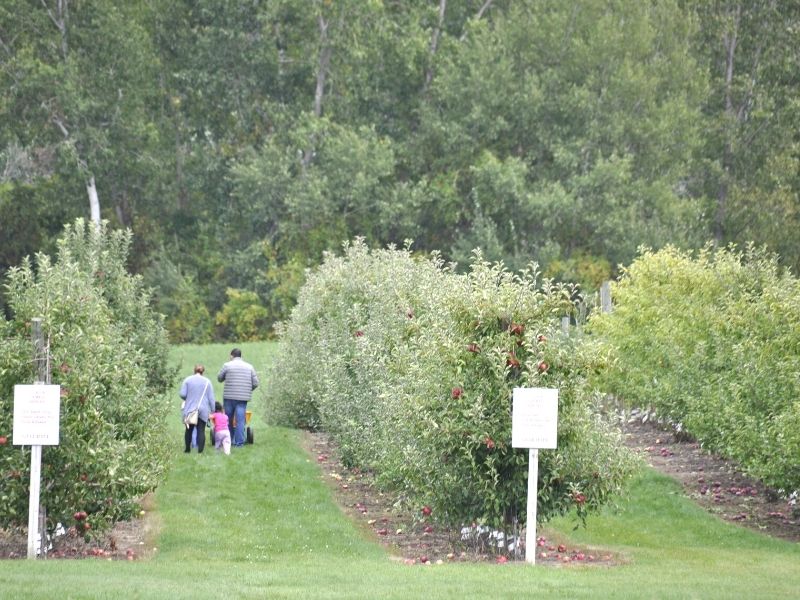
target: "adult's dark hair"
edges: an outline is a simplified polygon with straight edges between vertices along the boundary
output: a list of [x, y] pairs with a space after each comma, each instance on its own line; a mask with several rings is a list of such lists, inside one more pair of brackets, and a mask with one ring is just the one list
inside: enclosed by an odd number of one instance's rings
[[205, 369], [203, 365], [201, 364], [196, 364], [194, 368], [194, 373], [203, 375]]
[[238, 357], [240, 358], [242, 354], [240, 349], [236, 348], [235, 348], [231, 351], [230, 355], [233, 357]]

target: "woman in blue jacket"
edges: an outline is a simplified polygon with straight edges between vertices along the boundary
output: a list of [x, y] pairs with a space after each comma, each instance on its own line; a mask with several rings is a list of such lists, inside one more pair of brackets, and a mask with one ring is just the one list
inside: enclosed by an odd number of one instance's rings
[[[183, 399], [182, 408], [182, 417], [186, 426], [185, 435], [185, 454], [190, 452], [193, 433], [196, 431], [198, 453], [203, 453], [205, 442], [205, 428], [210, 416], [214, 411], [215, 400], [212, 382], [203, 375], [205, 366], [199, 364], [194, 367], [194, 374], [188, 377], [183, 381], [179, 395]], [[197, 410], [196, 418], [192, 413]]]

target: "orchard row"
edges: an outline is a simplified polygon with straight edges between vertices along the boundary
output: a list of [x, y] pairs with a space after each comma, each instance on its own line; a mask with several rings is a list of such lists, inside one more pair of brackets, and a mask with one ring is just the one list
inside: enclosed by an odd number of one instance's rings
[[514, 387], [551, 387], [559, 389], [558, 450], [540, 452], [539, 483], [539, 515], [543, 519], [575, 509], [581, 517], [620, 490], [634, 465], [613, 429], [598, 416], [595, 395], [587, 384], [587, 374], [606, 362], [601, 346], [561, 333], [560, 317], [574, 313], [575, 288], [541, 279], [534, 269], [516, 275], [476, 255], [469, 274], [457, 274], [437, 258], [416, 257], [409, 249], [372, 250], [358, 240], [346, 246], [342, 256], [328, 255], [321, 267], [310, 274], [290, 318], [281, 331], [279, 358], [273, 366], [268, 394], [269, 420], [283, 425], [322, 428], [334, 436], [349, 464], [374, 470], [382, 484], [394, 489], [413, 507], [430, 507], [433, 519], [453, 525], [475, 522], [502, 528], [525, 520], [528, 451], [511, 448], [511, 396]]

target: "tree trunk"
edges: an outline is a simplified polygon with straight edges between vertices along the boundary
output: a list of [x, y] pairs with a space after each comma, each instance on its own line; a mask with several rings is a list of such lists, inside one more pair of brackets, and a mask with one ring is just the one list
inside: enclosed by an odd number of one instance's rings
[[[332, 55], [332, 48], [328, 36], [328, 28], [329, 22], [320, 14], [318, 19], [320, 47], [316, 77], [316, 82], [313, 111], [314, 109], [314, 115], [318, 118], [322, 116], [322, 107], [326, 81]], [[303, 152], [301, 163], [304, 173], [309, 166], [314, 156], [315, 136], [312, 134], [309, 145]]]
[[724, 92], [725, 98], [723, 142], [722, 167], [723, 171], [717, 195], [717, 204], [714, 225], [714, 234], [715, 242], [718, 246], [724, 244], [727, 214], [727, 208], [732, 165], [732, 139], [737, 122], [737, 116], [733, 101], [734, 62], [738, 40], [738, 32], [741, 13], [741, 6], [737, 5], [733, 12], [730, 28], [723, 34], [723, 44], [725, 51], [725, 85]]
[[49, 7], [45, 0], [41, 0], [42, 4], [47, 12], [49, 17], [60, 33], [60, 37], [62, 58], [66, 61], [68, 53], [68, 22], [69, 0], [56, 0], [54, 10]]
[[447, 0], [440, 0], [439, 5], [439, 12], [437, 25], [434, 29], [431, 37], [430, 50], [430, 64], [426, 72], [423, 93], [427, 91], [432, 81], [434, 70], [434, 61], [437, 50], [446, 12]]
[[99, 227], [101, 222], [100, 217], [100, 207], [98, 195], [95, 182], [95, 177], [91, 175], [86, 185], [87, 193], [89, 198], [90, 212], [90, 217], [92, 222]]
[[332, 49], [329, 42], [327, 33], [328, 23], [321, 14], [318, 19], [320, 38], [320, 52], [318, 62], [318, 67], [316, 77], [316, 83], [314, 103], [314, 113], [316, 117], [320, 117], [322, 113], [322, 103], [324, 95], [324, 90], [332, 53]]

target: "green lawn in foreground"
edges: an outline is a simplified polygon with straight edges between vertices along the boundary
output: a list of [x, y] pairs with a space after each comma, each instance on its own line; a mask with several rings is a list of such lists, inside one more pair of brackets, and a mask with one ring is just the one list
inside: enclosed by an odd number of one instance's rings
[[[459, 564], [409, 567], [391, 559], [385, 550], [355, 527], [332, 502], [319, 468], [300, 448], [298, 431], [267, 427], [261, 418], [262, 405], [256, 399], [253, 424], [255, 443], [226, 457], [212, 452], [202, 455], [182, 453], [182, 432], [176, 409], [174, 435], [164, 442], [174, 447], [173, 466], [166, 482], [156, 492], [156, 515], [162, 524], [155, 559], [128, 563], [99, 560], [3, 561], [0, 567], [0, 598], [428, 598], [796, 598], [800, 589], [800, 547], [770, 539], [716, 520], [681, 496], [675, 483], [648, 470], [637, 479], [619, 510], [609, 510], [589, 520], [589, 529], [573, 531], [573, 520], [560, 519], [550, 525], [548, 535], [558, 535], [570, 544], [594, 545], [625, 556], [627, 563], [616, 567], [532, 567], [524, 564], [488, 565]], [[205, 363], [213, 376], [231, 349], [226, 346], [178, 347], [174, 356]], [[243, 345], [244, 357], [259, 367], [259, 356], [268, 361], [273, 345]]]

